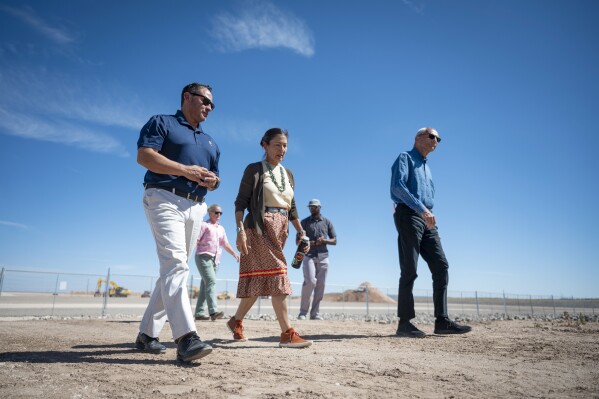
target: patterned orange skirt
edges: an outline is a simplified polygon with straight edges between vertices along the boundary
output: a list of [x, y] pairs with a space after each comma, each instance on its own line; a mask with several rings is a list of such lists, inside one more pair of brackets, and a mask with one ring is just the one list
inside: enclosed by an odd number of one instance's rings
[[287, 272], [287, 265], [283, 250], [288, 234], [288, 217], [279, 213], [268, 213], [264, 213], [264, 231], [262, 236], [258, 235], [255, 229], [246, 229], [247, 241], [250, 247], [248, 255], [241, 255], [240, 262], [240, 272], [237, 293], [238, 298], [265, 296], [291, 295], [292, 291]]

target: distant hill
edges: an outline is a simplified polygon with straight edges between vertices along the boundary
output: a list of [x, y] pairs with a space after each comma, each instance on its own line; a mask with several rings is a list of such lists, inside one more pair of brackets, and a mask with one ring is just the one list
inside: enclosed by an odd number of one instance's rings
[[331, 293], [325, 294], [323, 300], [333, 302], [366, 302], [366, 288], [368, 288], [368, 301], [374, 303], [396, 303], [396, 300], [388, 296], [368, 282], [364, 282], [358, 286], [358, 288], [354, 290], [347, 290], [342, 293]]

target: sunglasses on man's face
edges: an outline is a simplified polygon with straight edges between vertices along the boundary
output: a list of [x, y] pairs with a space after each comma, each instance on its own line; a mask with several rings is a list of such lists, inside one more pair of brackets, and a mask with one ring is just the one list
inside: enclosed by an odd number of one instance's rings
[[439, 143], [441, 142], [441, 138], [440, 137], [433, 134], [430, 134], [428, 135], [429, 139], [434, 139]]
[[222, 215], [223, 212], [221, 211], [214, 211], [213, 213], [217, 215]]
[[201, 101], [204, 106], [206, 106], [210, 105], [212, 110], [216, 109], [214, 104], [210, 99], [203, 95], [198, 93], [189, 92], [189, 94], [193, 95], [194, 96], [201, 97]]

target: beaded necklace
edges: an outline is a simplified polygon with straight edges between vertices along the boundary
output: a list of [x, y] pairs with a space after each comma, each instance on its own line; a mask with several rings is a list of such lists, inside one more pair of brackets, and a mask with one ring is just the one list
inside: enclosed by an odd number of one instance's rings
[[284, 168], [280, 167], [280, 172], [282, 184], [280, 187], [276, 180], [274, 175], [273, 170], [268, 162], [266, 162], [266, 163], [270, 177], [274, 184], [282, 194], [285, 190], [285, 184], [286, 186], [285, 179], [283, 169]]

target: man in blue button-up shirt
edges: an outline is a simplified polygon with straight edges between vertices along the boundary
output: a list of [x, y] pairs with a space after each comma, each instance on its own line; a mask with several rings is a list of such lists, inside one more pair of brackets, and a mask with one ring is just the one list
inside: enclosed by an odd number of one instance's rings
[[410, 322], [415, 316], [413, 288], [417, 273], [417, 264], [420, 254], [427, 263], [432, 274], [435, 323], [434, 334], [459, 334], [469, 332], [472, 328], [457, 324], [449, 319], [447, 309], [448, 263], [443, 250], [437, 228], [435, 216], [432, 212], [435, 192], [430, 169], [427, 163], [427, 155], [434, 151], [441, 139], [436, 129], [428, 127], [417, 131], [414, 148], [409, 151], [401, 153], [393, 165], [390, 192], [395, 205], [394, 221], [398, 232], [398, 247], [401, 273], [399, 282], [398, 301], [398, 311], [399, 323], [396, 335], [408, 337], [423, 337], [427, 335]]

